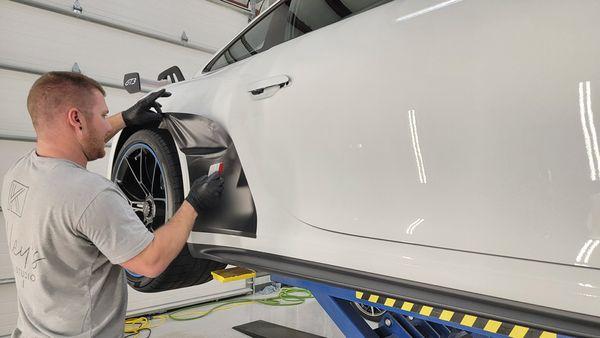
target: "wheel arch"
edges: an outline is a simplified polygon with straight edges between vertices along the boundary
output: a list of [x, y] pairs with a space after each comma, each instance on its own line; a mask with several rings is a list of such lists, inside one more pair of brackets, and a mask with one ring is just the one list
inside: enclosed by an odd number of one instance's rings
[[[190, 113], [165, 113], [161, 124], [149, 127], [166, 130], [176, 145], [181, 167], [185, 195], [188, 191], [191, 184], [195, 179], [207, 174], [211, 165], [220, 162], [224, 164], [223, 176], [225, 180], [225, 187], [219, 207], [214, 210], [208, 211], [199, 216], [193, 230], [199, 232], [221, 233], [255, 238], [257, 218], [255, 204], [239, 157], [232, 139], [227, 131], [221, 124], [204, 116]], [[112, 177], [112, 168], [114, 160], [128, 138], [136, 132], [145, 128], [126, 128], [121, 131], [112, 148], [109, 166], [109, 176]]]

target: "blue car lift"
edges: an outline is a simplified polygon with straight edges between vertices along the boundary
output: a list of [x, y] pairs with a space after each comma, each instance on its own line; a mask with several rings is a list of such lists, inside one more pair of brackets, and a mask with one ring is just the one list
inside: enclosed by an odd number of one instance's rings
[[[459, 338], [465, 336], [477, 338], [484, 337], [555, 338], [567, 338], [567, 336], [534, 328], [525, 327], [512, 323], [498, 321], [491, 319], [486, 319], [473, 314], [461, 313], [424, 304], [413, 303], [400, 299], [391, 298], [363, 291], [352, 290], [313, 281], [277, 275], [272, 275], [270, 280], [284, 284], [308, 289], [346, 337], [380, 337]], [[381, 318], [378, 328], [374, 329], [361, 317], [351, 302], [361, 303], [388, 311]]]

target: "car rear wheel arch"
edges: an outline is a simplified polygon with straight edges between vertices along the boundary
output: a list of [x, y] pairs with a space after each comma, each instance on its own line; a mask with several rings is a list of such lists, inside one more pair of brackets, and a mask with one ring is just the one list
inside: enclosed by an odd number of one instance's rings
[[[194, 231], [230, 234], [249, 237], [256, 237], [256, 213], [252, 196], [236, 150], [230, 137], [220, 125], [204, 117], [192, 114], [166, 114], [161, 124], [148, 129], [125, 128], [116, 141], [111, 176], [114, 182], [118, 177], [119, 163], [123, 161], [123, 156], [135, 156], [132, 152], [143, 152], [148, 156], [155, 152], [170, 168], [165, 184], [171, 185], [171, 196], [167, 195], [171, 207], [170, 214], [165, 212], [169, 218], [184, 200], [183, 178], [189, 177], [189, 184], [195, 179], [207, 174], [211, 165], [222, 162], [224, 166], [223, 176], [226, 182], [226, 186], [220, 206], [214, 210], [201, 213], [198, 217], [194, 226]], [[139, 291], [146, 292], [155, 292], [199, 284], [209, 281], [211, 271], [224, 267], [221, 263], [192, 257], [186, 246], [170, 266], [159, 276], [153, 279], [128, 272], [127, 277], [130, 285]], [[172, 266], [180, 266], [179, 270], [174, 272]], [[186, 161], [180, 161], [182, 155]], [[190, 274], [197, 276], [185, 277]]]

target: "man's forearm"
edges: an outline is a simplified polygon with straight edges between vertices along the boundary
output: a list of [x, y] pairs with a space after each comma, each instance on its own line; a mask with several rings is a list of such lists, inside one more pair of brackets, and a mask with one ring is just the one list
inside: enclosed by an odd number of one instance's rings
[[140, 254], [121, 264], [124, 268], [139, 274], [154, 278], [162, 273], [177, 256], [187, 241], [192, 228], [198, 214], [196, 210], [207, 210], [215, 207], [218, 203], [222, 192], [224, 188], [224, 182], [219, 173], [215, 173], [209, 176], [204, 176], [195, 180], [191, 187], [187, 197], [175, 214], [168, 222], [154, 232], [154, 239]]
[[108, 117], [108, 121], [110, 124], [112, 128], [111, 132], [106, 136], [105, 141], [106, 142], [107, 142], [117, 133], [125, 127], [125, 123], [122, 116], [122, 113], [118, 112], [120, 113], [113, 114], [112, 116]]
[[165, 270], [173, 259], [178, 255], [185, 244], [193, 227], [197, 214], [193, 207], [186, 200], [171, 219], [164, 225], [154, 232], [155, 238], [145, 251], [152, 261], [153, 268], [160, 273]]

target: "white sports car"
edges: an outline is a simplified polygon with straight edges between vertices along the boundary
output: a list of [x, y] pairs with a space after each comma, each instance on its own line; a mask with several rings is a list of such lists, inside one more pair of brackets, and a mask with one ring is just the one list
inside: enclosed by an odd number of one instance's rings
[[174, 70], [168, 75], [174, 82], [165, 88], [174, 95], [161, 101], [166, 117], [158, 127], [142, 130], [125, 129], [112, 148], [112, 176], [128, 196], [141, 219], [152, 229], [164, 223], [182, 201], [192, 180], [213, 170], [223, 170], [226, 188], [220, 208], [199, 217], [186, 249], [158, 279], [128, 274], [130, 284], [140, 291], [153, 292], [201, 283], [210, 279], [210, 272], [229, 263], [391, 295], [551, 329], [570, 335], [600, 336], [600, 154], [594, 104], [600, 107], [600, 1], [398, 0], [280, 0], [263, 13], [221, 51], [192, 79], [178, 82]]

